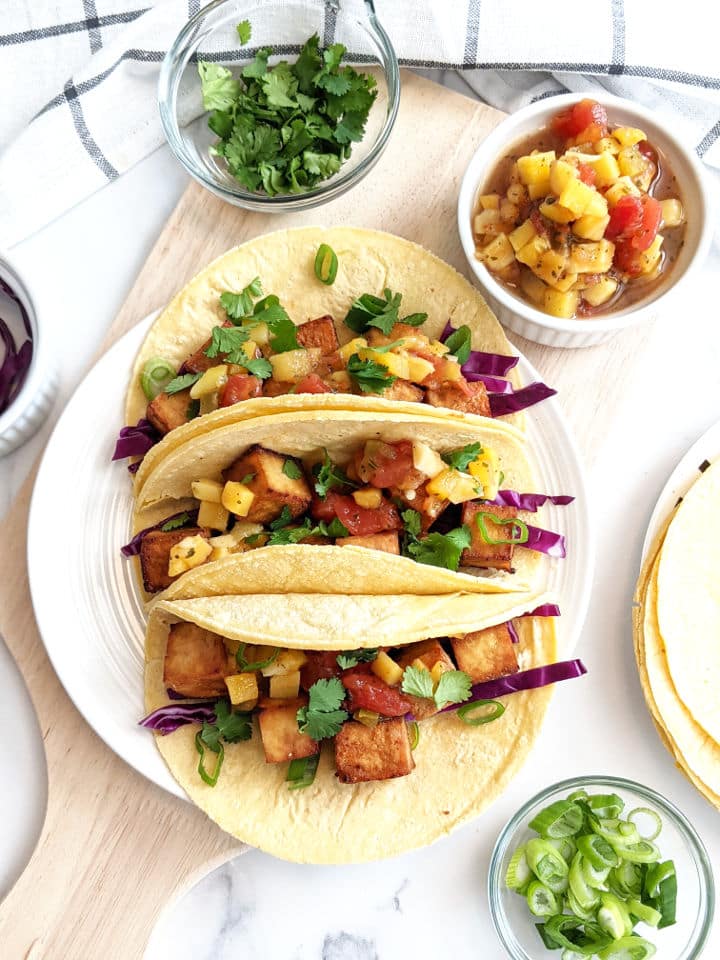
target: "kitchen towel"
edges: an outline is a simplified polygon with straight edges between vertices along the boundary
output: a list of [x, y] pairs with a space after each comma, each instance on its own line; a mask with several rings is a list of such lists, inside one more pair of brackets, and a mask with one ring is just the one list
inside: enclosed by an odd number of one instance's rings
[[[0, 247], [8, 247], [31, 234], [127, 170], [163, 143], [156, 94], [160, 63], [179, 29], [200, 7], [199, 0], [9, 0], [3, 0], [0, 27], [0, 83], [4, 104], [0, 117]], [[597, 0], [589, 5], [550, 0], [375, 0], [376, 13], [388, 32], [403, 66], [459, 71], [467, 91], [508, 112], [536, 99], [569, 90], [590, 95], [601, 89], [641, 102], [657, 110], [709, 165], [720, 168], [720, 61], [716, 53], [720, 6], [700, 0]], [[325, 0], [326, 39], [332, 41], [332, 22], [338, 3], [365, 16], [363, 0]], [[250, 2], [237, 8], [255, 7], [254, 18], [270, 14]]]

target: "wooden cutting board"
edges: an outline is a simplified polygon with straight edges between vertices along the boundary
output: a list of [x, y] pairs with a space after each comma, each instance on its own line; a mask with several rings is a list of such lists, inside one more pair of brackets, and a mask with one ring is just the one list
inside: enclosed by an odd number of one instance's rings
[[[32, 482], [30, 478], [0, 528], [6, 560], [0, 582], [0, 629], [24, 677], [35, 706], [45, 746], [48, 770], [48, 806], [43, 830], [27, 868], [0, 907], [0, 956], [5, 960], [140, 960], [159, 910], [174, 896], [222, 861], [244, 849], [188, 803], [176, 799], [142, 778], [109, 750], [84, 721], [63, 690], [47, 658], [35, 624], [24, 562], [27, 515]], [[194, 183], [188, 187], [164, 229], [105, 340], [104, 349], [146, 315], [163, 304], [205, 264], [229, 248], [264, 232], [308, 224], [365, 226], [384, 229], [421, 243], [469, 276], [457, 234], [455, 208], [461, 178], [472, 153], [503, 114], [406, 72], [398, 119], [388, 147], [375, 169], [354, 191], [319, 209], [291, 215], [264, 215], [246, 212], [217, 200]], [[572, 352], [554, 350], [514, 338], [520, 348], [560, 392], [561, 401], [579, 436], [596, 449], [611, 420], [613, 400], [640, 355], [648, 325], [598, 348]], [[604, 403], [598, 407], [596, 395], [585, 388], [588, 382], [602, 383]]]

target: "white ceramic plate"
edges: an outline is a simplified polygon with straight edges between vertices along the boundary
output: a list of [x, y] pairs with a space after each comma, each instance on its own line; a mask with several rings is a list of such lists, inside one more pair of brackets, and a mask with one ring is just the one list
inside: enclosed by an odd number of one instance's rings
[[[118, 755], [147, 778], [177, 796], [185, 796], [170, 775], [149, 733], [137, 724], [144, 713], [142, 673], [145, 621], [130, 562], [121, 557], [120, 547], [130, 539], [131, 487], [124, 463], [111, 463], [116, 433], [120, 427], [128, 371], [153, 316], [148, 318], [119, 340], [85, 377], [64, 411], [49, 442], [39, 470], [31, 504], [28, 537], [28, 569], [35, 614], [47, 652], [67, 692], [90, 725]], [[576, 501], [568, 507], [547, 506], [543, 524], [567, 535], [568, 558], [547, 563], [547, 584], [557, 597], [562, 609], [559, 631], [561, 659], [569, 656], [585, 619], [594, 565], [594, 539], [589, 520], [586, 485], [576, 447], [556, 402], [551, 399], [529, 410], [527, 434], [538, 465], [540, 491], [575, 495]], [[518, 368], [525, 382], [540, 379], [536, 371], [522, 358]]]

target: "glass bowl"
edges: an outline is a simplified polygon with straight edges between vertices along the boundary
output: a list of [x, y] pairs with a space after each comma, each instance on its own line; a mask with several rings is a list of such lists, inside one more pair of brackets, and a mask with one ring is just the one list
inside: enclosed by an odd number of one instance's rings
[[515, 960], [551, 960], [560, 954], [549, 951], [540, 940], [535, 924], [543, 921], [531, 915], [525, 899], [505, 886], [506, 869], [513, 852], [537, 834], [528, 828], [528, 824], [541, 809], [579, 789], [600, 793], [615, 792], [625, 801], [625, 814], [636, 807], [648, 807], [657, 811], [662, 820], [662, 831], [656, 841], [663, 859], [674, 859], [678, 887], [676, 924], [660, 930], [641, 924], [635, 929], [657, 947], [656, 960], [693, 960], [699, 956], [711, 930], [715, 900], [713, 875], [707, 853], [698, 835], [687, 819], [673, 804], [651, 789], [629, 780], [605, 776], [588, 776], [566, 780], [548, 787], [530, 800], [514, 815], [501, 832], [491, 858], [488, 887], [491, 914], [498, 936], [508, 955]]
[[[239, 207], [266, 212], [284, 212], [308, 209], [338, 197], [358, 183], [374, 166], [386, 145], [397, 114], [400, 90], [398, 61], [390, 40], [375, 16], [372, 0], [353, 0], [349, 3], [329, 0], [214, 0], [189, 20], [168, 51], [161, 68], [158, 94], [161, 121], [171, 150], [189, 174], [215, 195]], [[259, 47], [268, 46], [274, 50], [269, 63], [296, 57], [304, 43], [314, 32], [319, 35], [322, 48], [340, 42], [348, 48], [345, 60], [375, 74], [378, 96], [370, 111], [364, 137], [352, 146], [352, 153], [337, 173], [308, 192], [273, 196], [251, 192], [232, 176], [221, 157], [211, 156], [209, 148], [218, 138], [207, 126], [207, 112], [203, 109], [197, 59], [221, 63], [237, 70], [254, 58]], [[253, 28], [249, 45], [241, 47], [235, 26], [247, 19]]]

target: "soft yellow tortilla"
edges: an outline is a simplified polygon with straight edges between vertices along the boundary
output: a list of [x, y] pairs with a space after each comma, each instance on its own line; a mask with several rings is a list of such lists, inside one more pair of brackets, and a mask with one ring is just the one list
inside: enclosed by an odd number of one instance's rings
[[[296, 324], [327, 314], [334, 316], [341, 344], [356, 335], [342, 322], [353, 300], [366, 292], [382, 296], [386, 287], [403, 295], [400, 317], [421, 311], [429, 315], [420, 330], [432, 338], [438, 338], [449, 319], [455, 327], [465, 324], [471, 328], [473, 349], [515, 356], [515, 351], [489, 307], [478, 291], [452, 267], [418, 245], [389, 233], [348, 227], [307, 227], [262, 235], [230, 251], [207, 266], [179, 292], [153, 324], [140, 349], [133, 368], [126, 403], [126, 423], [135, 424], [145, 413], [147, 401], [140, 386], [140, 374], [147, 360], [160, 355], [178, 367], [209, 338], [212, 328], [227, 320], [218, 298], [224, 291], [239, 291], [259, 275], [265, 294], [276, 294]], [[234, 418], [264, 414], [269, 399], [259, 398], [208, 415], [170, 433], [153, 454], [152, 461], [158, 461], [178, 443]], [[337, 252], [339, 263], [337, 278], [330, 287], [319, 282], [314, 273], [314, 259], [320, 243], [327, 243]], [[270, 406], [278, 409], [310, 409], [318, 405], [316, 396], [300, 398], [269, 398]], [[354, 408], [377, 409], [376, 397], [350, 398]], [[509, 378], [517, 387], [521, 383], [514, 370]], [[519, 413], [511, 418], [520, 426], [525, 418]]]
[[[479, 441], [497, 454], [505, 488], [532, 493], [538, 488], [522, 435], [510, 425], [484, 422], [483, 427], [414, 415], [396, 414], [389, 420], [380, 412], [337, 411], [331, 416], [319, 410], [258, 418], [211, 431], [169, 453], [136, 493], [138, 506], [133, 523], [136, 532], [181, 509], [178, 502], [192, 495], [192, 481], [204, 478], [221, 479], [222, 471], [254, 443], [288, 455], [303, 457], [324, 448], [335, 462], [343, 465], [366, 440], [379, 438], [389, 441], [420, 440], [441, 453]], [[471, 590], [482, 592], [534, 589], [548, 560], [537, 552], [519, 547], [515, 549], [513, 574], [480, 570], [455, 573], [378, 551], [365, 551], [358, 560], [358, 548], [341, 547], [328, 552], [330, 548], [299, 544], [295, 550], [278, 553], [279, 547], [262, 547], [250, 552], [254, 560], [240, 561], [247, 572], [243, 593], [279, 592], [272, 582], [284, 584], [283, 589], [301, 593], [329, 592], [370, 593], [437, 593]], [[194, 574], [204, 584], [199, 592], [228, 592], [211, 584], [213, 569], [224, 570], [217, 562], [206, 564]], [[306, 566], [302, 558], [316, 553], [316, 560]], [[532, 522], [540, 525], [541, 511], [532, 515]]]
[[[467, 726], [453, 714], [443, 714], [420, 723], [420, 742], [414, 753], [417, 768], [408, 776], [388, 781], [349, 785], [336, 781], [332, 748], [324, 746], [315, 782], [304, 790], [288, 791], [285, 764], [265, 764], [258, 730], [249, 742], [225, 745], [225, 761], [217, 787], [209, 788], [199, 779], [194, 739], [197, 728], [188, 725], [167, 736], [156, 736], [158, 746], [172, 774], [193, 801], [221, 827], [237, 838], [285, 860], [312, 863], [344, 863], [370, 861], [390, 857], [432, 843], [474, 817], [499, 796], [522, 765], [537, 737], [552, 694], [552, 687], [505, 696], [506, 713], [496, 722], [476, 727]], [[169, 703], [162, 681], [162, 661], [168, 628], [159, 610], [151, 618], [148, 630], [148, 660], [146, 670], [146, 706], [149, 711]], [[523, 669], [554, 661], [557, 652], [552, 618], [538, 618], [518, 621]], [[358, 631], [353, 644], [359, 647], [365, 639]], [[444, 598], [444, 604], [455, 605], [455, 598]], [[351, 597], [353, 616], [358, 608]]]

